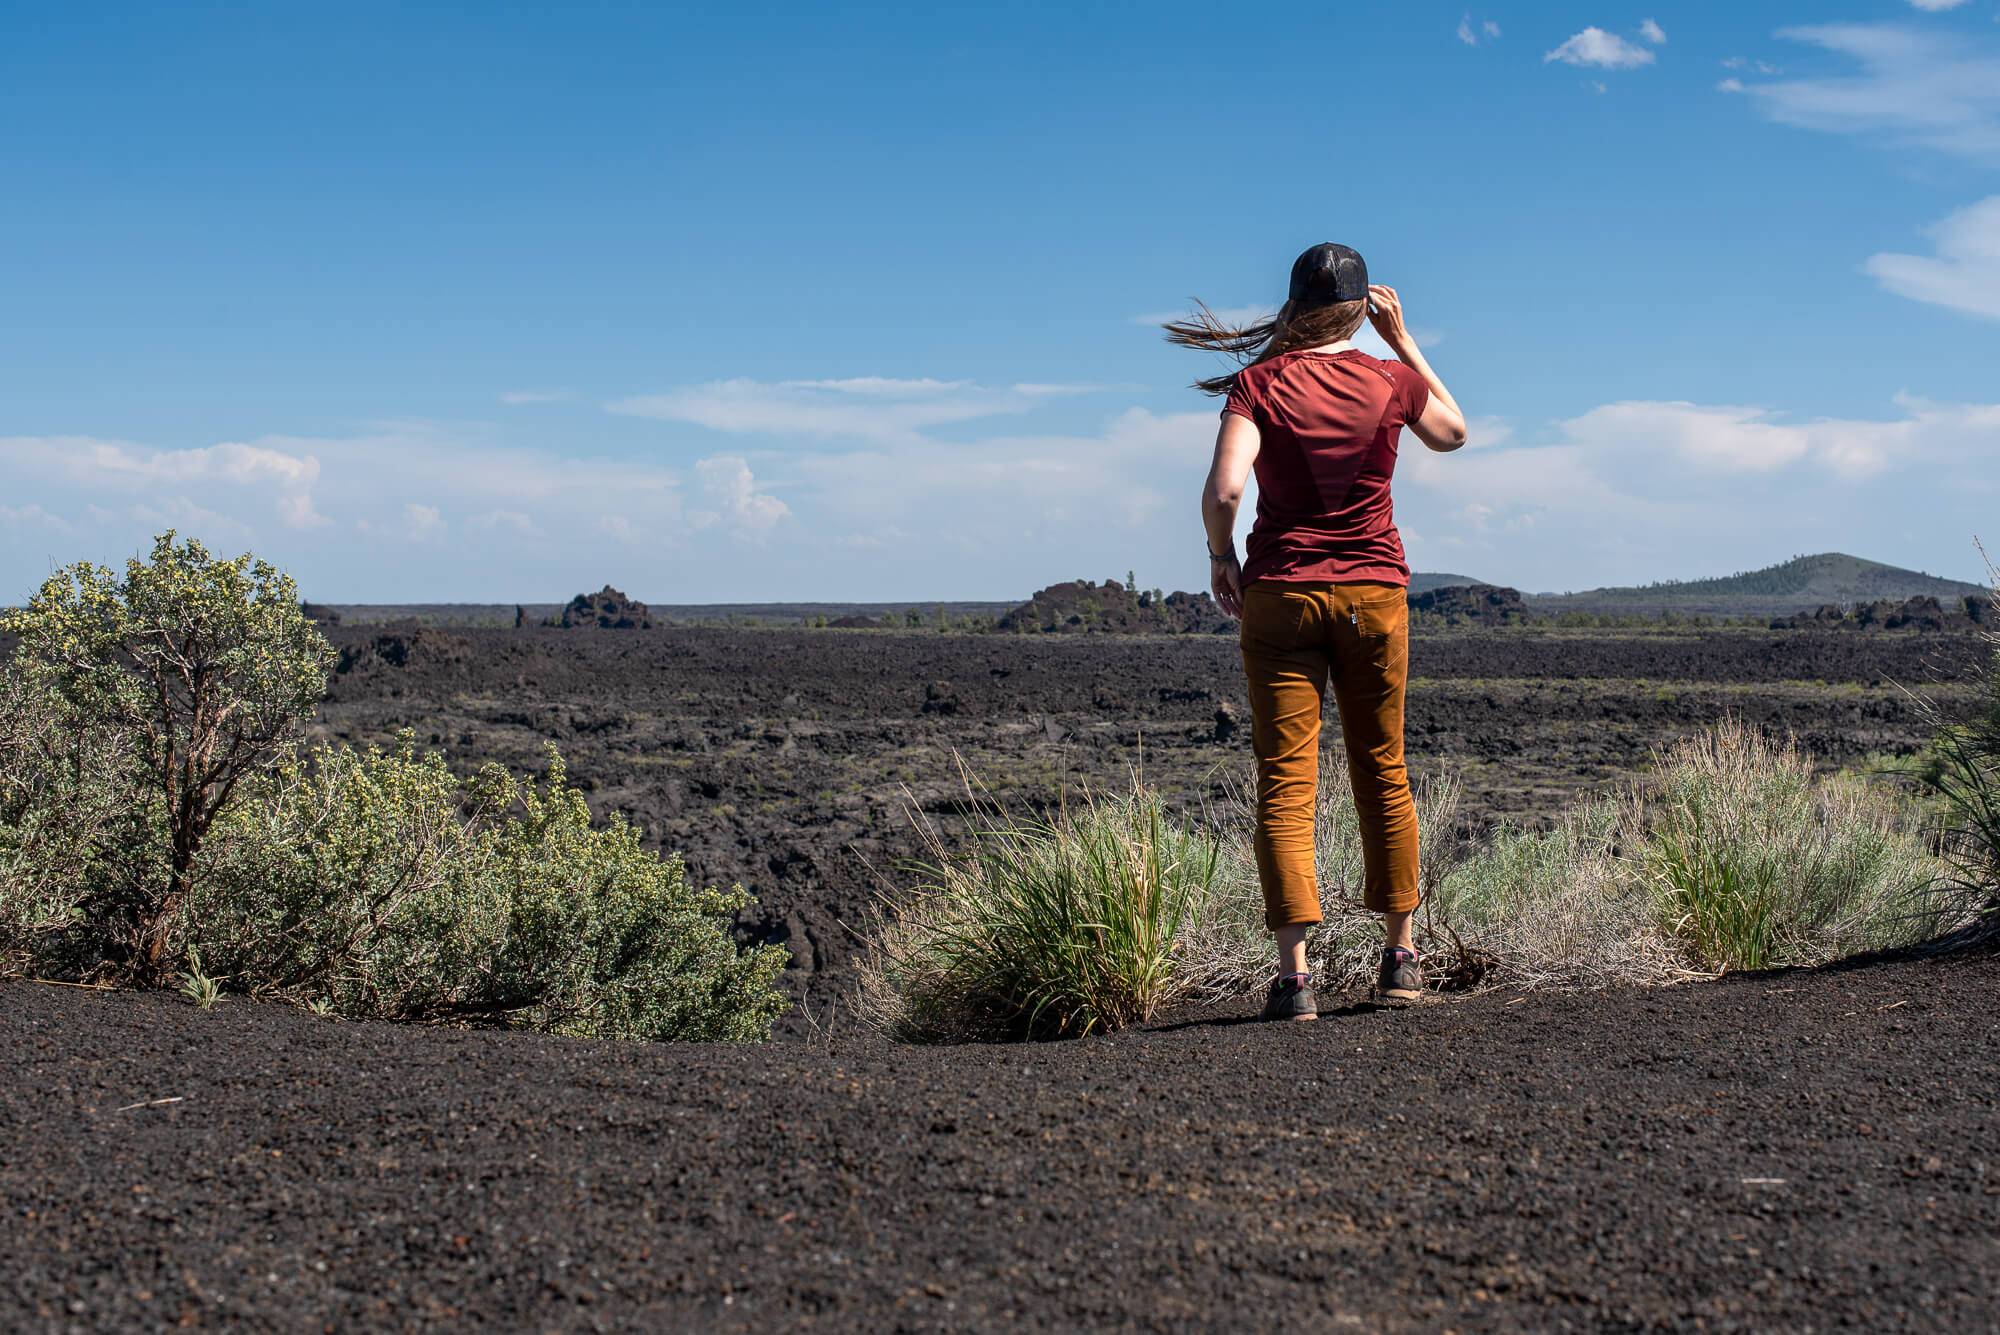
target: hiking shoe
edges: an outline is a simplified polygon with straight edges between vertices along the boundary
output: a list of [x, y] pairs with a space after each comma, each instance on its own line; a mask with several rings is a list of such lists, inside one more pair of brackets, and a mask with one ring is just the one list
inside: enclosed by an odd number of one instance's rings
[[1397, 947], [1384, 950], [1373, 999], [1380, 1004], [1395, 1006], [1405, 1005], [1420, 999], [1423, 993], [1424, 982], [1418, 956], [1414, 951]]
[[1265, 1021], [1310, 1021], [1318, 1018], [1315, 994], [1310, 984], [1310, 975], [1293, 974], [1281, 976], [1272, 984], [1260, 1018]]

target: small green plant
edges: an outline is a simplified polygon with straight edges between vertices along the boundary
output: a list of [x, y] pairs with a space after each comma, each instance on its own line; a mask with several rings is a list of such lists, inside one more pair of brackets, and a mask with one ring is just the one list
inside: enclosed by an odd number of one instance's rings
[[223, 993], [218, 981], [203, 972], [198, 951], [191, 949], [187, 952], [188, 968], [180, 975], [179, 990], [200, 1008], [206, 1010], [214, 1008]]
[[1145, 1019], [1196, 988], [1204, 972], [1203, 937], [1217, 925], [1219, 842], [1168, 816], [1157, 795], [1136, 783], [1128, 793], [1087, 795], [1049, 819], [1013, 817], [967, 788], [974, 826], [969, 849], [953, 855], [929, 821], [917, 821], [935, 856], [914, 869], [922, 880], [915, 892], [889, 905], [884, 929], [866, 968], [865, 980], [876, 1017], [904, 1036], [923, 1039], [1068, 1037], [1117, 1028]]

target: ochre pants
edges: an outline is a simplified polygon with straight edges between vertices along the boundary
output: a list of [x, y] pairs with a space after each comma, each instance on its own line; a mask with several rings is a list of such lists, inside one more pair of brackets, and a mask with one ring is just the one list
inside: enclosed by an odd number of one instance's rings
[[1418, 904], [1418, 827], [1403, 754], [1404, 710], [1408, 657], [1408, 614], [1405, 588], [1381, 583], [1297, 583], [1256, 580], [1244, 588], [1241, 645], [1248, 685], [1258, 777], [1255, 847], [1269, 928], [1321, 921], [1314, 857], [1321, 717], [1325, 690], [1330, 680], [1339, 712], [1364, 853], [1366, 907], [1376, 912], [1407, 912]]

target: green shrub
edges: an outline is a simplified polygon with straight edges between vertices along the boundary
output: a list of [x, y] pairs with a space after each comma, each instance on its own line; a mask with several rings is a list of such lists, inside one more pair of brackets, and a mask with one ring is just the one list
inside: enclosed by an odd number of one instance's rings
[[289, 757], [276, 771], [259, 779], [220, 821], [190, 907], [188, 935], [215, 975], [236, 991], [324, 1002], [334, 1014], [429, 1021], [462, 1015], [478, 1005], [493, 948], [506, 937], [507, 897], [488, 872], [485, 827], [512, 798], [512, 781], [491, 768], [463, 785], [438, 754], [418, 754], [407, 732], [391, 752], [327, 746]]
[[1886, 790], [1847, 775], [1816, 778], [1811, 760], [1792, 743], [1775, 743], [1748, 726], [1732, 720], [1657, 754], [1655, 785], [1643, 811], [1637, 857], [1657, 893], [1665, 928], [1699, 967], [1716, 970], [1819, 963], [1842, 955], [1919, 941], [1936, 926], [1922, 900], [1937, 871], [1908, 808]]
[[1216, 942], [1228, 953], [1243, 923], [1222, 900], [1219, 842], [1168, 816], [1157, 795], [1136, 782], [1129, 794], [1089, 795], [1051, 819], [1016, 818], [973, 796], [974, 830], [967, 850], [951, 855], [930, 823], [917, 822], [935, 856], [915, 869], [921, 882], [913, 893], [887, 906], [887, 920], [864, 967], [864, 991], [876, 1020], [906, 1037], [931, 1040], [1070, 1037], [1141, 1022], [1164, 1006], [1192, 994], [1217, 974]]
[[198, 541], [177, 542], [171, 530], [155, 540], [150, 560], [128, 560], [124, 574], [85, 561], [52, 574], [25, 607], [0, 616], [0, 626], [20, 636], [7, 672], [17, 679], [27, 707], [63, 721], [83, 753], [117, 762], [91, 768], [92, 798], [130, 815], [112, 822], [122, 837], [83, 856], [91, 874], [75, 904], [103, 946], [100, 967], [114, 976], [145, 984], [163, 984], [172, 972], [175, 942], [207, 832], [245, 778], [268, 766], [299, 733], [322, 695], [333, 651], [302, 611], [293, 581], [247, 554], [231, 560], [214, 559]]
[[83, 726], [63, 701], [37, 689], [30, 675], [11, 662], [0, 674], [0, 978], [51, 963], [60, 970], [71, 955], [87, 956], [84, 967], [94, 969], [102, 954], [91, 939], [87, 906], [109, 899], [115, 888], [163, 871], [163, 859], [147, 859], [149, 825], [158, 812], [132, 792], [124, 734]]
[[749, 902], [745, 894], [693, 888], [678, 857], [654, 856], [621, 816], [598, 828], [553, 747], [545, 783], [518, 785], [492, 765], [464, 782], [405, 732], [392, 752], [323, 748], [282, 765], [219, 830], [214, 859], [199, 879], [189, 943], [226, 988], [316, 1003], [331, 1013], [392, 1019], [495, 1022], [581, 1036], [695, 1041], [766, 1038], [786, 1002], [772, 985], [787, 956], [776, 946], [739, 951], [728, 932], [728, 916]]
[[[2000, 628], [1986, 631], [1987, 655], [1974, 679], [1976, 690], [1968, 702], [1950, 708], [1929, 697], [1921, 703], [1935, 731], [1933, 746], [1920, 771], [1920, 778], [1944, 809], [1940, 844], [1950, 872], [1940, 882], [1940, 911], [1967, 919], [1970, 939], [1986, 939], [2000, 932]], [[2000, 626], [2000, 573], [1989, 568], [1995, 587], [1990, 605], [1995, 628]]]
[[766, 1038], [785, 1001], [772, 985], [787, 956], [775, 946], [738, 951], [728, 921], [748, 897], [690, 886], [680, 860], [644, 851], [638, 831], [617, 816], [598, 828], [552, 749], [546, 783], [517, 785], [495, 766], [462, 781], [405, 735], [394, 751], [297, 750], [297, 738], [323, 690], [331, 649], [301, 612], [291, 580], [248, 555], [224, 562], [168, 532], [120, 575], [86, 562], [62, 570], [3, 625], [21, 637], [0, 679], [0, 972], [169, 985], [207, 1004], [226, 991], [289, 997], [323, 1012], [400, 1019], [508, 1023], [572, 1034], [653, 1039]]
[[551, 746], [546, 785], [525, 785], [519, 792], [520, 811], [492, 831], [490, 878], [505, 894], [508, 912], [505, 944], [494, 955], [487, 1004], [521, 1022], [557, 1033], [683, 1041], [762, 1040], [787, 1003], [773, 985], [789, 956], [781, 947], [762, 944], [740, 952], [728, 932], [729, 915], [751, 903], [740, 889], [725, 892], [691, 886], [679, 856], [658, 857], [642, 848], [638, 830], [616, 814], [605, 827], [593, 827], [582, 792], [568, 786], [560, 757]]

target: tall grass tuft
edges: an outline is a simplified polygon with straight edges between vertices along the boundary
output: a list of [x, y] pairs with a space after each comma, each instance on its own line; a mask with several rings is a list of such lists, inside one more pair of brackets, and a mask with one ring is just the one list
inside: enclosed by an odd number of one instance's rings
[[1890, 790], [1851, 776], [1817, 777], [1810, 758], [1791, 742], [1777, 742], [1739, 721], [1727, 721], [1656, 754], [1653, 792], [1636, 814], [1637, 860], [1657, 894], [1664, 926], [1697, 966], [1716, 971], [1818, 963], [1847, 954], [1911, 943], [1931, 930], [1923, 894], [1937, 871], [1905, 807]]
[[1939, 843], [1949, 871], [1939, 882], [1939, 909], [1963, 919], [1968, 940], [1988, 940], [2000, 934], [2000, 571], [1988, 565], [1994, 588], [1990, 603], [1993, 627], [1985, 633], [1987, 653], [1975, 677], [1976, 690], [1968, 703], [1949, 708], [1930, 697], [1919, 697], [1920, 706], [1934, 729], [1933, 747], [1920, 772], [1922, 781], [1944, 811]]
[[1446, 875], [1427, 901], [1427, 914], [1491, 959], [1480, 981], [1525, 989], [1589, 989], [1618, 983], [1665, 984], [1692, 976], [1680, 950], [1661, 931], [1654, 897], [1631, 862], [1620, 856], [1620, 845], [1630, 838], [1627, 802], [1601, 797], [1584, 801], [1558, 814], [1551, 828], [1536, 830], [1503, 827]]
[[913, 869], [921, 881], [914, 892], [888, 905], [884, 926], [863, 969], [871, 1013], [905, 1037], [929, 1040], [1072, 1037], [1143, 1021], [1170, 1003], [1196, 994], [1228, 966], [1233, 941], [1250, 942], [1239, 918], [1219, 910], [1219, 842], [1168, 815], [1156, 794], [1136, 782], [1128, 793], [1087, 795], [1050, 818], [1015, 817], [968, 787], [975, 822], [969, 848], [954, 854], [931, 822], [916, 818], [929, 858]]

